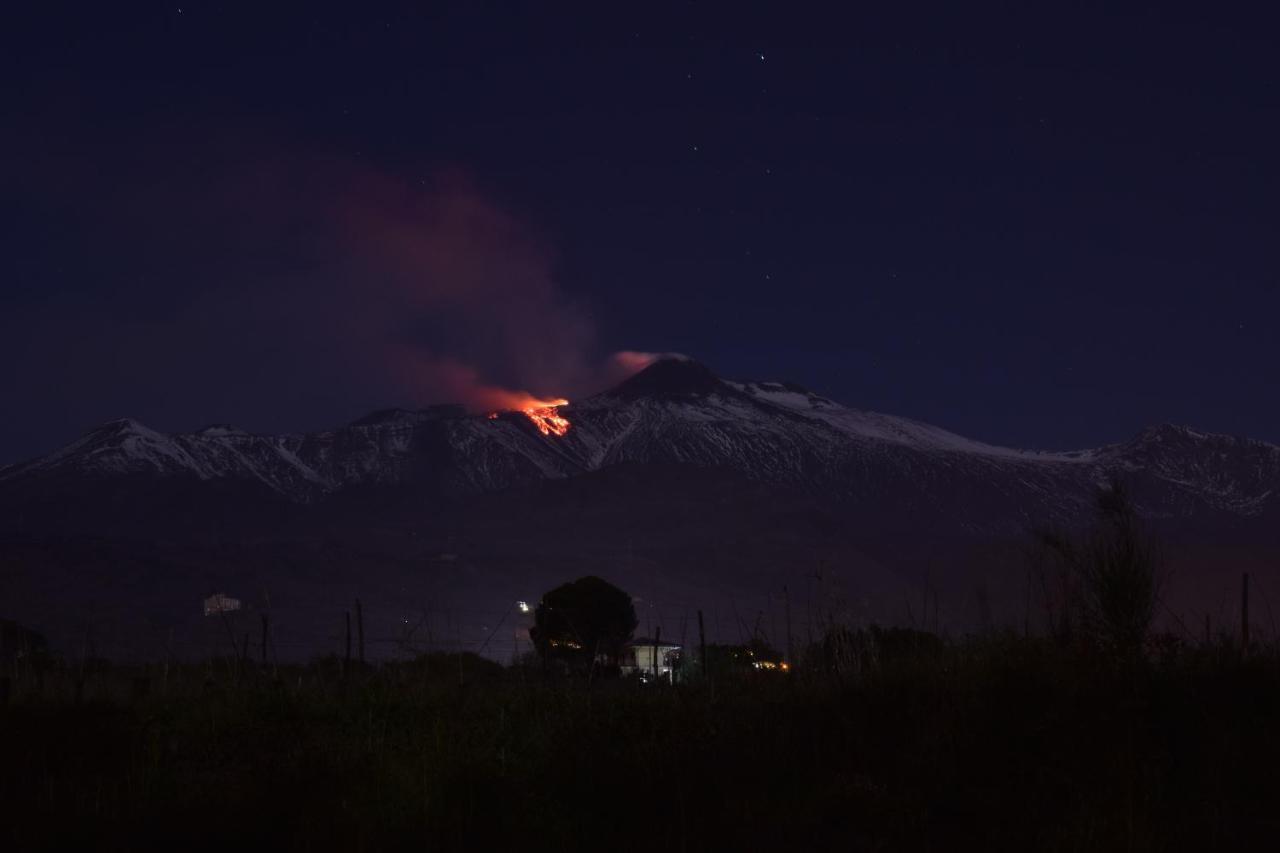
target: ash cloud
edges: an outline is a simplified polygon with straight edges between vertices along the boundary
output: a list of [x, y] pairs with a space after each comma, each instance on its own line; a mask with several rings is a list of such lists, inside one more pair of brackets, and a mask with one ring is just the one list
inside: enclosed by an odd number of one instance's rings
[[597, 345], [594, 325], [585, 309], [565, 294], [555, 278], [555, 255], [545, 240], [454, 173], [438, 179], [429, 192], [406, 191], [381, 179], [362, 183], [349, 198], [344, 234], [355, 254], [377, 272], [379, 309], [369, 321], [385, 343], [383, 359], [410, 393], [419, 398], [449, 396], [482, 408], [491, 406], [494, 387], [545, 397], [583, 392], [598, 376], [592, 357]]
[[[552, 240], [455, 169], [385, 171], [344, 158], [293, 153], [274, 141], [245, 137], [196, 142], [190, 136], [159, 135], [143, 146], [103, 144], [93, 160], [61, 155], [49, 145], [14, 151], [1, 178], [19, 205], [40, 213], [76, 259], [64, 267], [53, 257], [47, 268], [19, 271], [19, 285], [0, 303], [0, 359], [13, 400], [58, 411], [65, 438], [95, 422], [122, 415], [136, 416], [162, 429], [184, 429], [221, 419], [264, 432], [315, 428], [385, 405], [459, 401], [479, 410], [498, 407], [510, 392], [571, 399], [605, 387], [645, 365], [654, 355], [628, 351], [606, 356], [588, 308], [560, 285]], [[45, 296], [41, 278], [59, 274], [83, 277], [73, 296], [60, 286]]]

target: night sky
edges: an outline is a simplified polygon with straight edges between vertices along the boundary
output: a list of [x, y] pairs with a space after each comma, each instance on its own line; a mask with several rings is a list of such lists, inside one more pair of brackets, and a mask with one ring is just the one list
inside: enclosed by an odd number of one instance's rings
[[899, 7], [890, 14], [821, 16], [788, 4], [590, 4], [561, 14], [562, 4], [190, 4], [28, 4], [0, 26], [0, 111], [0, 464], [48, 451], [107, 419], [128, 415], [167, 431], [226, 421], [262, 433], [332, 427], [381, 407], [473, 398], [478, 385], [577, 396], [608, 383], [615, 350], [688, 352], [728, 377], [794, 380], [852, 406], [914, 417], [987, 441], [1049, 450], [1118, 441], [1163, 420], [1280, 442], [1280, 214], [1280, 76], [1272, 26], [1207, 5], [1188, 18], [1156, 5], [1127, 16], [1069, 5]]

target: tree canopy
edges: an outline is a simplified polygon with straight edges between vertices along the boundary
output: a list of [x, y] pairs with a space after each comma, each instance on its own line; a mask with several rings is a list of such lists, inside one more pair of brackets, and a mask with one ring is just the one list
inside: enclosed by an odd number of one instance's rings
[[611, 661], [616, 661], [624, 645], [631, 637], [638, 623], [630, 595], [617, 587], [595, 576], [587, 576], [560, 586], [546, 593], [535, 610], [535, 626], [529, 631], [535, 647], [544, 659], [560, 659], [575, 665], [589, 665], [600, 655]]

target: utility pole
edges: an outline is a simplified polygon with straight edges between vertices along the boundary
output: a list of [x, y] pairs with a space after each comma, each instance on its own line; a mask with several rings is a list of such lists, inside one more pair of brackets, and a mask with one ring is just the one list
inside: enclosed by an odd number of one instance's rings
[[351, 623], [351, 614], [349, 610], [345, 612], [345, 651], [343, 673], [346, 674], [350, 667], [352, 648]]
[[1249, 608], [1249, 573], [1244, 571], [1242, 579], [1242, 623], [1242, 654], [1247, 657], [1249, 653], [1250, 643]]
[[706, 653], [705, 631], [703, 613], [700, 609], [697, 611], [698, 619], [700, 654], [701, 667], [704, 680], [708, 677], [708, 665]]
[[792, 637], [792, 632], [791, 613], [788, 587], [784, 585], [785, 620], [786, 638], [786, 659], [789, 664], [794, 665]]
[[653, 645], [653, 659], [655, 684], [657, 684], [660, 674], [658, 659], [660, 637], [661, 635], [661, 625], [658, 625], [655, 630]]
[[355, 602], [357, 625], [358, 647], [358, 657], [362, 667], [365, 662], [365, 651], [364, 636], [361, 599], [357, 598]]
[[269, 615], [264, 612], [261, 616], [261, 636], [260, 659], [261, 664], [265, 666], [267, 659], [267, 651], [269, 628]]
[[455, 623], [455, 634], [457, 645], [457, 656], [459, 671], [459, 686], [463, 686], [464, 682], [463, 650], [460, 624]]

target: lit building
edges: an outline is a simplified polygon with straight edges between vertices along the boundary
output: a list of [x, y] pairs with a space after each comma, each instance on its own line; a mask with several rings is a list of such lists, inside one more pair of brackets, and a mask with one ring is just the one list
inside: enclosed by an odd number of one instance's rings
[[619, 662], [622, 675], [645, 674], [651, 677], [655, 674], [655, 657], [657, 662], [656, 673], [658, 678], [673, 681], [677, 678], [674, 674], [679, 662], [682, 647], [678, 644], [660, 641], [655, 644], [654, 639], [637, 638], [624, 645]]

